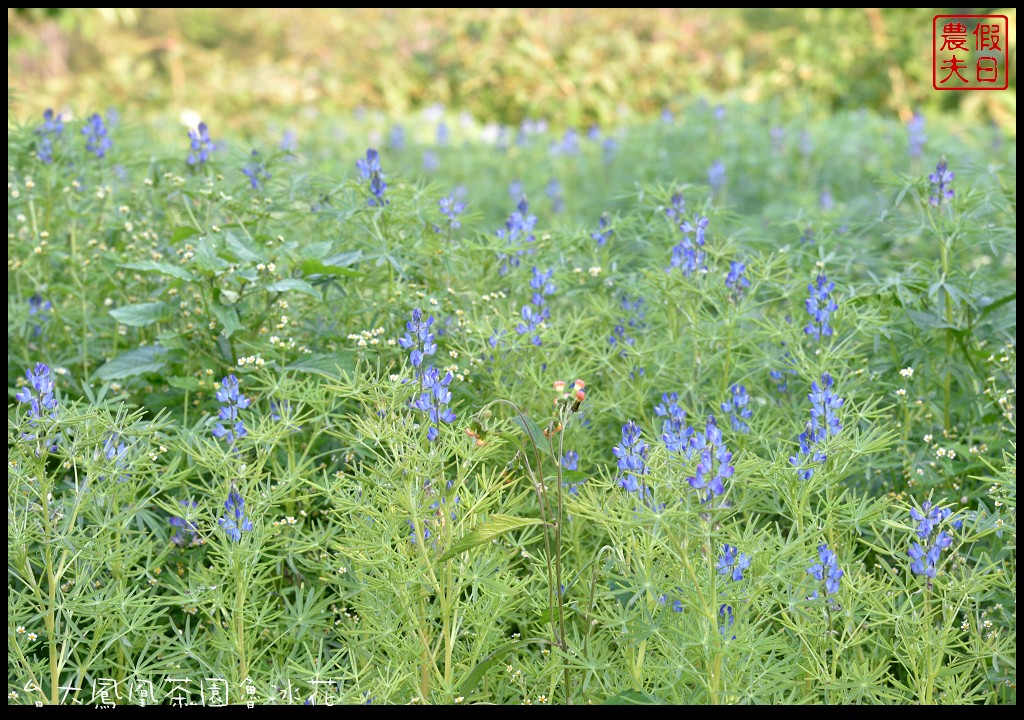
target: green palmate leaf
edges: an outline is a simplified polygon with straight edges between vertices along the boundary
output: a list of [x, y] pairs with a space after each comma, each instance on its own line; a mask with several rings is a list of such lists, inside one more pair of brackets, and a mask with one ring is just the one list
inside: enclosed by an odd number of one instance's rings
[[167, 378], [168, 385], [175, 388], [193, 391], [198, 390], [199, 386], [199, 382], [197, 378], [189, 376], [175, 376]]
[[363, 275], [359, 272], [350, 268], [331, 265], [318, 260], [310, 259], [302, 262], [299, 267], [305, 275], [331, 275], [347, 277], [355, 277]]
[[507, 654], [517, 648], [537, 644], [550, 644], [550, 641], [539, 638], [528, 638], [523, 640], [506, 643], [491, 653], [474, 668], [459, 686], [457, 693], [461, 695], [466, 695], [473, 689], [482, 678], [488, 669], [505, 658]]
[[315, 243], [310, 243], [302, 248], [301, 253], [304, 258], [309, 259], [323, 261], [332, 250], [333, 243], [329, 241], [323, 241]]
[[110, 311], [110, 315], [121, 324], [134, 327], [143, 327], [160, 321], [166, 318], [168, 314], [168, 305], [163, 302], [153, 302], [128, 305]]
[[539, 425], [528, 416], [516, 414], [511, 418], [512, 422], [524, 430], [529, 441], [533, 444], [540, 450], [545, 453], [549, 453], [549, 445], [548, 441]]
[[186, 239], [199, 234], [199, 232], [195, 227], [189, 226], [180, 226], [173, 231], [170, 240], [171, 244], [176, 244]]
[[336, 254], [322, 259], [323, 264], [340, 268], [353, 265], [361, 259], [362, 255], [362, 250], [354, 250]]
[[234, 307], [224, 305], [220, 303], [213, 303], [212, 308], [215, 315], [224, 328], [228, 337], [245, 327], [240, 322], [237, 311]]
[[119, 265], [119, 267], [138, 270], [148, 272], [157, 272], [172, 277], [188, 281], [193, 281], [197, 279], [193, 274], [183, 267], [169, 263], [150, 261], [137, 261], [139, 262], [124, 263]]
[[604, 702], [605, 705], [637, 705], [664, 704], [663, 701], [647, 693], [631, 689], [622, 691], [608, 698]]
[[485, 522], [479, 525], [458, 541], [439, 559], [443, 562], [472, 548], [485, 543], [509, 531], [543, 523], [539, 518], [524, 518], [502, 515], [491, 515]]
[[208, 238], [203, 238], [196, 246], [195, 252], [193, 260], [197, 268], [211, 274], [218, 275], [230, 267], [230, 263], [220, 257], [212, 246]]
[[319, 374], [331, 378], [338, 378], [344, 373], [352, 373], [355, 369], [355, 358], [354, 353], [343, 351], [333, 353], [308, 355], [287, 366], [286, 369]]
[[[562, 473], [561, 479], [563, 483], [582, 483], [587, 481], [591, 476], [590, 474], [581, 471], [563, 470]], [[545, 482], [554, 482], [558, 480], [558, 475], [552, 475], [545, 478]]]
[[295, 291], [304, 293], [319, 299], [320, 295], [311, 284], [301, 279], [290, 278], [278, 281], [266, 287], [267, 291], [278, 292]]
[[166, 366], [165, 357], [166, 349], [159, 345], [153, 345], [138, 348], [124, 353], [108, 362], [96, 371], [96, 377], [106, 381], [123, 379], [148, 373], [161, 372]]
[[267, 261], [265, 256], [245, 238], [239, 237], [232, 233], [228, 232], [225, 235], [225, 243], [227, 250], [233, 254], [238, 260], [243, 261], [258, 263]]

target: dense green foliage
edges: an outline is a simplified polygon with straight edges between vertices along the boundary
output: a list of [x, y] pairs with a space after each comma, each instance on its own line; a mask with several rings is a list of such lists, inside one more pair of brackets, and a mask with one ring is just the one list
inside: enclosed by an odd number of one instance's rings
[[[282, 150], [280, 125], [240, 139], [208, 127], [215, 148], [177, 136], [122, 118], [102, 159], [87, 151], [80, 121], [50, 131], [34, 124], [9, 130], [9, 522], [9, 701], [136, 703], [150, 682], [157, 701], [211, 702], [211, 677], [223, 681], [230, 702], [521, 703], [1015, 703], [1016, 144], [994, 129], [963, 132], [930, 115], [922, 154], [910, 158], [906, 127], [867, 111], [842, 112], [813, 125], [772, 105], [691, 103], [671, 118], [575, 136], [536, 126], [504, 131], [428, 110], [395, 122], [372, 114], [319, 124]], [[735, 467], [712, 499], [692, 487], [713, 414], [732, 455], [712, 454], [714, 468]], [[811, 443], [825, 457], [800, 461], [800, 435], [817, 422], [808, 398], [831, 376], [837, 426]], [[911, 544], [924, 538], [912, 509], [949, 531], [931, 577], [912, 572]], [[452, 422], [433, 422], [420, 407], [429, 362], [450, 373]], [[431, 318], [437, 351], [415, 368], [403, 340], [414, 309]], [[698, 451], [674, 453], [665, 440], [667, 393], [677, 393]], [[832, 281], [830, 333], [809, 334], [808, 287]], [[53, 415], [28, 403], [35, 364], [45, 363], [55, 387]], [[935, 208], [929, 175], [943, 156], [954, 176]], [[632, 444], [642, 489], [630, 493], [621, 460]], [[732, 422], [740, 384], [749, 395], [749, 433]], [[451, 193], [466, 204], [457, 227], [438, 203]], [[844, 571], [833, 587], [807, 570], [817, 563]], [[624, 436], [635, 421], [647, 450]], [[246, 434], [223, 441], [236, 418]], [[748, 286], [730, 279], [741, 262]], [[366, 148], [381, 150], [376, 172]]]
[[585, 8], [491, 9], [295, 9], [287, 8], [93, 9], [9, 10], [9, 87], [19, 105], [19, 115], [40, 113], [49, 104], [85, 107], [99, 98], [125, 112], [174, 115], [184, 106], [202, 107], [217, 126], [253, 129], [252, 108], [303, 123], [309, 115], [347, 113], [358, 107], [401, 115], [439, 102], [469, 113], [480, 121], [516, 124], [529, 117], [547, 117], [558, 128], [654, 117], [666, 109], [677, 113], [695, 96], [751, 102], [777, 101], [786, 111], [818, 116], [864, 108], [909, 119], [912, 112], [958, 109], [966, 126], [996, 124], [1015, 135], [1016, 10], [994, 11], [1009, 15], [1010, 89], [1005, 92], [935, 92], [931, 80], [932, 17], [949, 9], [854, 8], [766, 9], [601, 9]]

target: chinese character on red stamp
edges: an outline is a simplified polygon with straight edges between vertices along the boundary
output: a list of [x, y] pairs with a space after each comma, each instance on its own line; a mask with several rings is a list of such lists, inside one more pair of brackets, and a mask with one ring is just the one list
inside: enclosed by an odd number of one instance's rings
[[937, 15], [933, 17], [933, 87], [937, 90], [1005, 90], [1009, 87], [1008, 40], [1009, 27], [1007, 15], [977, 15], [965, 14], [961, 15]]

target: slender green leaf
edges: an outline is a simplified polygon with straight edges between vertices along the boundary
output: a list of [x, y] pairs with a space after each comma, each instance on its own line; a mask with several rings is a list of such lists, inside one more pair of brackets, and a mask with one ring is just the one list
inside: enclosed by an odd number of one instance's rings
[[151, 345], [138, 348], [125, 352], [99, 368], [96, 372], [96, 377], [105, 381], [120, 380], [135, 376], [163, 371], [166, 365], [164, 357], [166, 349], [159, 345]]
[[270, 292], [282, 292], [291, 291], [302, 292], [315, 298], [319, 299], [320, 295], [311, 284], [303, 280], [295, 278], [288, 278], [277, 281], [266, 288]]
[[497, 514], [491, 516], [484, 522], [474, 528], [453, 545], [440, 559], [441, 563], [479, 545], [486, 543], [507, 532], [543, 523], [539, 518], [522, 518]]
[[134, 327], [142, 327], [150, 325], [165, 319], [168, 314], [168, 307], [166, 303], [159, 301], [157, 302], [136, 304], [123, 306], [110, 311], [110, 315], [121, 324]]
[[133, 262], [120, 264], [119, 267], [138, 270], [148, 272], [158, 272], [165, 275], [188, 281], [195, 281], [197, 278], [193, 274], [183, 267], [169, 263], [150, 261]]
[[345, 350], [333, 353], [308, 355], [287, 366], [285, 369], [318, 374], [334, 379], [338, 378], [343, 373], [349, 373], [354, 371], [356, 363], [354, 354]]

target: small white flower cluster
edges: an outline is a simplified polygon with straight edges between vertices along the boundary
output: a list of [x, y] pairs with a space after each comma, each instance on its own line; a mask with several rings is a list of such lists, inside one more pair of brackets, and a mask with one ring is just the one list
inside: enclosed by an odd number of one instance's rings
[[899, 371], [900, 375], [905, 379], [909, 379], [913, 377], [914, 371], [912, 367], [906, 367]]
[[[385, 331], [385, 327], [380, 327], [373, 329], [360, 331], [359, 333], [351, 333], [346, 338], [355, 342], [359, 348], [364, 348], [370, 345], [376, 345], [380, 343], [380, 337]], [[389, 339], [388, 344], [394, 344]]]
[[266, 272], [273, 275], [276, 271], [276, 266], [273, 262], [265, 264], [261, 263], [256, 265], [257, 271], [262, 272]]
[[257, 367], [262, 367], [265, 363], [265, 362], [258, 352], [256, 355], [251, 355], [247, 357], [240, 357], [236, 363], [240, 367], [248, 365], [254, 365]]

